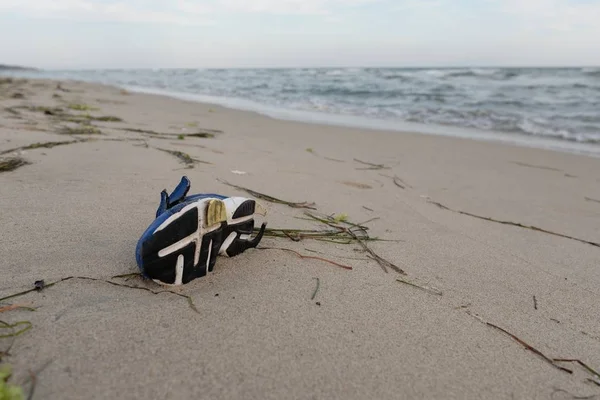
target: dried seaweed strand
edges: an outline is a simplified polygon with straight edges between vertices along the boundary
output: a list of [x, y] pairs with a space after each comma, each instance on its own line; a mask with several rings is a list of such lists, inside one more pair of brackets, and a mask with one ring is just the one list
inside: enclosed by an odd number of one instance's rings
[[561, 170], [556, 168], [543, 166], [536, 165], [513, 161], [512, 163], [520, 166], [532, 168], [561, 172]]
[[312, 279], [316, 279], [316, 287], [311, 297], [311, 300], [314, 300], [316, 296], [320, 286], [320, 279], [317, 277]]
[[340, 163], [344, 163], [346, 161], [342, 160], [329, 157], [324, 157], [326, 156], [322, 157], [327, 160]]
[[[143, 287], [132, 286], [110, 281], [105, 279], [87, 277], [75, 276], [70, 276], [48, 284], [44, 285], [44, 290], [61, 282], [73, 279], [87, 280], [107, 283], [111, 285], [134, 289], [142, 290], [147, 291], [156, 295], [162, 293], [169, 293], [181, 297], [186, 298], [191, 309], [197, 313], [199, 312], [190, 296], [182, 294], [167, 290], [155, 291], [151, 289]], [[34, 291], [39, 291], [35, 288], [21, 292], [1, 298], [0, 301], [3, 301], [12, 298], [24, 295], [30, 293]]]
[[357, 225], [362, 226], [363, 226], [369, 223], [374, 221], [382, 219], [379, 217], [375, 217], [373, 218], [372, 218], [368, 220], [357, 224]]
[[586, 369], [586, 370], [597, 378], [600, 379], [600, 373], [593, 369], [582, 361], [578, 359], [572, 359], [554, 358], [553, 361], [557, 362], [561, 362], [576, 363]]
[[570, 393], [567, 391], [559, 388], [555, 388], [551, 395], [551, 398], [553, 398], [555, 393], [564, 393], [570, 396], [571, 396], [572, 399], [577, 400], [590, 400], [596, 398], [596, 395], [586, 396], [576, 396], [571, 393]]
[[367, 168], [357, 168], [357, 170], [372, 170], [391, 169], [383, 164], [376, 164], [359, 160], [359, 159], [354, 158], [354, 162], [355, 161], [364, 165], [370, 166]]
[[383, 174], [380, 174], [381, 176], [386, 177], [392, 179], [393, 183], [398, 187], [402, 189], [406, 189], [407, 187], [411, 188], [413, 187], [409, 185], [405, 182], [399, 177], [397, 175], [391, 176]]
[[271, 247], [260, 247], [256, 249], [263, 250], [278, 250], [285, 251], [293, 253], [299, 257], [303, 259], [312, 259], [322, 261], [333, 265], [347, 270], [352, 270], [353, 268], [349, 266], [338, 263], [334, 261], [319, 257], [313, 256], [309, 256], [303, 255], [294, 250], [285, 248]]
[[64, 145], [81, 142], [86, 140], [74, 140], [72, 141], [46, 142], [42, 143], [35, 143], [30, 145], [14, 148], [0, 152], [0, 155], [6, 154], [18, 151], [22, 151], [41, 148], [52, 148], [57, 146]]
[[7, 172], [15, 170], [20, 167], [31, 164], [29, 162], [20, 157], [10, 157], [8, 158], [0, 159], [0, 172]]
[[387, 273], [387, 267], [402, 275], [406, 275], [405, 271], [394, 264], [383, 258], [377, 254], [365, 244], [363, 240], [359, 238], [352, 232], [350, 233], [367, 253], [369, 253], [369, 256], [377, 262], [381, 266], [383, 270]]
[[188, 167], [193, 167], [194, 164], [199, 163], [208, 164], [212, 164], [212, 163], [205, 161], [199, 160], [192, 157], [188, 154], [183, 152], [172, 150], [165, 149], [161, 148], [155, 148], [158, 150], [168, 153], [177, 158]]
[[412, 282], [407, 281], [402, 279], [397, 279], [397, 281], [408, 285], [419, 289], [434, 295], [441, 296], [444, 294], [442, 292], [435, 289], [423, 286], [418, 285]]
[[554, 367], [564, 372], [571, 374], [574, 372], [559, 365], [552, 359], [543, 354], [543, 353], [508, 331], [496, 325], [491, 323], [484, 320], [480, 317], [468, 311], [467, 310], [467, 314], [473, 317], [483, 323], [495, 329], [500, 331], [509, 336], [514, 340], [521, 345], [526, 349], [532, 352]]
[[[140, 133], [151, 135], [157, 137], [163, 136], [172, 137], [176, 137], [180, 135], [180, 133], [161, 133], [150, 130], [141, 129], [133, 128], [112, 128], [115, 129], [131, 132]], [[206, 129], [202, 129], [201, 131], [192, 133], [182, 134], [185, 136], [207, 138], [214, 138], [215, 134], [224, 133], [220, 130]]]
[[536, 227], [508, 221], [499, 220], [488, 217], [481, 216], [467, 212], [452, 209], [438, 202], [430, 201], [433, 204], [437, 206], [442, 209], [461, 214], [484, 220], [501, 224], [508, 225], [540, 232], [572, 240], [591, 245], [596, 247], [600, 247], [600, 243], [577, 238], [563, 234]]
[[136, 273], [132, 273], [119, 275], [112, 276], [111, 279], [120, 278], [126, 278], [135, 277], [139, 276], [142, 277], [142, 274], [137, 272]]
[[240, 190], [244, 191], [253, 196], [260, 199], [274, 203], [286, 205], [293, 208], [304, 208], [316, 210], [314, 201], [313, 203], [305, 202], [291, 202], [279, 199], [272, 196], [261, 193], [248, 188], [243, 187], [232, 184], [227, 182], [220, 179], [216, 179], [220, 182], [226, 185], [234, 188]]
[[6, 111], [14, 115], [20, 116], [20, 112], [15, 109], [15, 107], [5, 107], [5, 111]]
[[537, 300], [535, 295], [533, 295], [533, 299], [534, 309], [536, 310], [538, 309]]
[[[348, 228], [337, 225], [337, 222], [331, 216], [319, 217], [311, 213], [306, 212], [305, 214], [315, 220], [344, 232], [358, 243], [359, 243], [363, 250], [369, 253], [370, 257], [376, 261], [384, 271], [387, 274], [387, 267], [402, 275], [406, 275], [406, 273], [399, 267], [381, 257], [366, 245], [364, 239], [359, 237], [355, 232]], [[359, 232], [362, 232], [365, 238], [370, 239], [366, 232], [368, 228], [353, 223], [348, 221], [341, 221], [340, 223], [346, 224], [358, 229]]]
[[16, 304], [11, 304], [11, 305], [0, 307], [0, 313], [14, 310], [19, 309], [24, 309], [30, 311], [36, 311], [36, 309], [22, 305]]

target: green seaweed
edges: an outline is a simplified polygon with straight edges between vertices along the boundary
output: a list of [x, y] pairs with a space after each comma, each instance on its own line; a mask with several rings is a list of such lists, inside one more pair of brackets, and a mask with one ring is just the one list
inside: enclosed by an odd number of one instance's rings
[[125, 131], [146, 134], [155, 137], [160, 138], [161, 136], [174, 137], [178, 137], [182, 135], [186, 137], [211, 138], [214, 138], [216, 134], [223, 132], [218, 130], [204, 129], [201, 131], [193, 133], [182, 134], [170, 133], [162, 133], [150, 130], [145, 129], [133, 128], [115, 128], [117, 129]]
[[80, 103], [82, 104], [74, 103], [73, 103], [68, 105], [68, 108], [79, 111], [94, 111], [99, 110], [99, 108], [90, 106], [86, 104]]
[[20, 116], [22, 114], [15, 108], [17, 107], [5, 107], [4, 110], [16, 116]]
[[20, 167], [30, 164], [29, 162], [20, 157], [7, 157], [9, 158], [0, 159], [0, 173], [3, 172], [7, 172], [15, 170]]
[[47, 142], [42, 142], [34, 143], [30, 145], [14, 148], [0, 152], [0, 155], [6, 154], [18, 151], [22, 151], [35, 149], [42, 148], [52, 148], [58, 146], [65, 145], [80, 142], [84, 140], [75, 140], [71, 141]]
[[8, 383], [8, 381], [12, 375], [12, 368], [9, 364], [0, 365], [0, 400], [23, 400], [25, 399], [23, 391], [21, 387]]
[[197, 163], [211, 164], [212, 163], [196, 159], [192, 157], [188, 154], [180, 151], [171, 150], [167, 149], [157, 148], [156, 149], [170, 154], [177, 158], [184, 164], [189, 168], [193, 168], [193, 166]]
[[93, 116], [89, 114], [77, 115], [66, 114], [64, 120], [71, 122], [82, 123], [89, 123], [90, 121], [111, 122], [124, 122], [121, 118], [114, 116]]
[[59, 134], [70, 135], [98, 135], [102, 134], [101, 130], [96, 127], [92, 125], [83, 125], [76, 127], [62, 127], [58, 132]]
[[[9, 334], [0, 334], [0, 338], [5, 338], [16, 337], [27, 331], [33, 327], [30, 321], [20, 321], [10, 324], [4, 321], [0, 321], [0, 329], [11, 329], [13, 332]], [[16, 332], [14, 328], [25, 325], [25, 328], [22, 328]]]

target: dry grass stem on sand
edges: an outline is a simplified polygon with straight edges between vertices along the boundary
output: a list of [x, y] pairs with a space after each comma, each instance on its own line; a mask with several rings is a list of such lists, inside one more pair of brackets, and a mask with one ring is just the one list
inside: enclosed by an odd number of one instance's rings
[[552, 235], [572, 240], [591, 245], [596, 247], [600, 247], [600, 243], [577, 238], [563, 234], [532, 226], [522, 224], [508, 221], [499, 220], [488, 217], [478, 215], [467, 212], [452, 209], [438, 202], [431, 201], [429, 202], [437, 206], [442, 209], [460, 214], [465, 215], [484, 220], [501, 224], [514, 226], [520, 228], [527, 229]]
[[303, 255], [296, 251], [291, 249], [282, 248], [274, 247], [260, 247], [257, 249], [262, 250], [277, 250], [290, 252], [294, 254], [303, 259], [310, 259], [322, 261], [347, 270], [352, 270], [352, 267], [345, 265], [320, 257]]
[[251, 189], [240, 186], [235, 185], [220, 179], [216, 179], [220, 182], [226, 185], [242, 191], [244, 191], [254, 197], [270, 202], [279, 204], [283, 204], [293, 208], [304, 208], [316, 210], [315, 203], [303, 202], [293, 202], [282, 200], [278, 198], [262, 193], [255, 191]]
[[401, 279], [398, 278], [397, 281], [404, 284], [414, 287], [434, 295], [441, 296], [443, 295], [443, 293], [437, 289], [424, 286], [421, 286], [412, 282], [411, 282]]
[[[45, 290], [59, 283], [71, 280], [85, 280], [99, 282], [103, 282], [115, 286], [146, 291], [156, 295], [163, 293], [169, 293], [186, 299], [191, 309], [197, 313], [199, 312], [190, 296], [168, 290], [160, 290], [156, 291], [146, 287], [127, 285], [105, 279], [79, 276], [70, 276], [48, 284], [41, 283], [34, 286], [34, 288], [24, 291], [0, 298], [0, 301], [2, 301], [22, 296], [35, 291]], [[128, 274], [124, 276], [129, 276], [132, 274]], [[44, 281], [38, 281], [35, 283], [42, 282]]]

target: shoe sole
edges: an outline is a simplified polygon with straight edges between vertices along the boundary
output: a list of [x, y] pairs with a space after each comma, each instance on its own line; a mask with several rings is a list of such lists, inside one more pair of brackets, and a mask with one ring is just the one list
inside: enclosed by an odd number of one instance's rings
[[249, 199], [243, 202], [239, 205], [237, 207], [231, 218], [227, 220], [227, 226], [225, 230], [221, 247], [218, 253], [224, 256], [228, 256], [227, 251], [236, 238], [247, 239], [250, 237], [251, 232], [247, 232], [241, 233], [239, 229], [251, 221], [252, 221], [256, 208], [256, 201]]
[[[157, 228], [142, 248], [142, 258], [145, 272], [154, 281], [159, 284], [169, 286], [177, 286], [188, 283], [192, 280], [204, 276], [213, 271], [217, 256], [221, 245], [223, 230], [227, 217], [225, 205], [221, 199], [202, 199], [183, 208], [178, 212], [170, 217]], [[157, 244], [161, 246], [160, 250], [156, 251]]]

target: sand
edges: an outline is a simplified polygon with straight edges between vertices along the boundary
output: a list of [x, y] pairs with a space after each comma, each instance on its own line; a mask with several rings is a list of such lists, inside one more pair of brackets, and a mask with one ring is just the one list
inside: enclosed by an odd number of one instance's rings
[[[100, 281], [73, 279], [1, 303], [34, 306], [37, 311], [15, 310], [0, 313], [1, 321], [31, 321], [32, 328], [15, 339], [9, 355], [1, 360], [15, 368], [11, 381], [29, 389], [29, 371], [36, 373], [35, 399], [179, 399], [202, 398], [287, 399], [550, 399], [600, 395], [592, 375], [573, 363], [559, 363], [575, 372], [566, 374], [484, 320], [514, 334], [550, 358], [575, 358], [600, 371], [600, 247], [563, 237], [481, 219], [440, 208], [434, 201], [454, 210], [541, 228], [585, 241], [600, 242], [600, 202], [600, 162], [599, 158], [449, 137], [324, 126], [276, 120], [261, 115], [152, 95], [126, 93], [117, 88], [65, 81], [58, 91], [56, 81], [31, 81], [0, 84], [0, 151], [38, 143], [87, 139], [72, 144], [12, 152], [30, 163], [11, 172], [0, 172], [1, 239], [0, 244], [0, 298], [31, 288], [38, 279], [50, 283], [69, 276], [92, 277]], [[406, 275], [383, 269], [357, 246], [266, 237], [260, 246], [286, 248], [353, 267], [351, 271], [279, 250], [251, 250], [231, 259], [220, 257], [214, 273], [175, 290], [192, 298], [199, 312], [192, 311], [184, 297], [110, 285], [103, 280], [158, 290], [162, 287], [135, 277], [128, 280], [112, 276], [137, 272], [134, 251], [139, 236], [153, 220], [161, 189], [172, 190], [184, 174], [190, 178], [193, 192], [215, 192], [231, 195], [247, 195], [218, 181], [223, 180], [290, 201], [314, 201], [320, 214], [347, 214], [352, 222], [369, 221], [370, 235], [394, 241], [368, 243], [375, 252], [404, 270]], [[121, 117], [123, 122], [93, 122], [103, 134], [67, 135], [57, 133], [63, 126], [80, 127], [38, 110], [17, 109], [19, 116], [5, 109], [16, 106], [62, 107], [72, 113]], [[318, 224], [300, 219], [305, 210], [262, 201], [270, 228], [319, 228]], [[190, 168], [160, 149], [182, 151], [203, 162]], [[202, 128], [223, 131], [212, 138], [177, 138]], [[398, 282], [398, 278], [441, 291], [441, 296]], [[78, 111], [65, 108], [69, 104], [90, 105], [98, 110]], [[146, 129], [163, 134], [157, 137], [118, 128]], [[371, 169], [355, 160], [385, 165], [385, 169]], [[10, 339], [0, 339], [0, 352], [10, 345]], [[17, 91], [25, 98], [10, 98]]]

